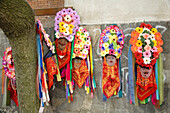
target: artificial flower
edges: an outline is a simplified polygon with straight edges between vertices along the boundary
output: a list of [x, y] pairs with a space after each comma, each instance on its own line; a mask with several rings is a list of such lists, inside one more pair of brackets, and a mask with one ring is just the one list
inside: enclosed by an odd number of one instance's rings
[[141, 44], [143, 44], [141, 40], [137, 40], [136, 45], [137, 46], [139, 47], [143, 45]]
[[157, 29], [156, 28], [152, 28], [151, 31], [153, 34], [157, 33]]
[[60, 38], [60, 34], [61, 33], [57, 32], [56, 31], [55, 36], [58, 40]]
[[81, 32], [77, 32], [76, 34], [77, 36], [81, 36]]
[[67, 30], [62, 33], [66, 36], [69, 35], [69, 30]]
[[155, 38], [153, 34], [152, 34], [150, 38], [152, 41], [156, 39]]
[[163, 40], [162, 39], [158, 39], [157, 41], [157, 45], [159, 45], [159, 46], [163, 45]]
[[92, 39], [88, 36], [86, 36], [86, 40], [90, 40], [89, 41]]
[[104, 50], [101, 50], [101, 56], [103, 56], [104, 57], [106, 53], [105, 52]]
[[75, 58], [75, 53], [73, 53], [72, 56], [72, 58]]
[[136, 52], [135, 54], [135, 58], [138, 59], [138, 58], [142, 58], [142, 53]]
[[149, 51], [145, 51], [144, 53], [143, 51], [143, 56], [149, 58], [151, 57], [151, 52]]
[[62, 33], [66, 31], [66, 28], [62, 27], [59, 28], [60, 32], [61, 33]]
[[107, 43], [103, 43], [103, 46], [106, 48], [108, 48], [109, 44]]
[[85, 44], [90, 46], [91, 44], [92, 43], [88, 40], [85, 42], [87, 43]]
[[138, 33], [142, 33], [143, 32], [143, 28], [138, 27], [134, 30], [137, 31]]
[[83, 49], [82, 53], [83, 51], [83, 54], [87, 54], [86, 55], [88, 54], [88, 50], [87, 49]]
[[[84, 39], [82, 42], [85, 46], [86, 42]], [[88, 44], [88, 46], [89, 46], [89, 45]]]
[[87, 45], [84, 45], [84, 49], [90, 50], [89, 49], [91, 48]]
[[153, 57], [156, 58], [157, 58], [159, 54], [157, 52], [153, 52]]
[[82, 33], [86, 33], [88, 31], [86, 29], [82, 29]]
[[109, 49], [113, 49], [113, 43], [112, 43], [110, 44], [109, 45]]
[[150, 40], [146, 39], [148, 40], [145, 40], [146, 44], [149, 45], [150, 44]]
[[157, 52], [160, 53], [163, 51], [162, 47], [158, 46], [157, 47]]
[[154, 47], [150, 50], [153, 52], [157, 52], [157, 47]]
[[147, 24], [146, 27], [147, 28], [150, 30], [152, 27], [150, 24]]
[[115, 50], [114, 49], [110, 49], [109, 54], [110, 55], [114, 55], [115, 53], [114, 54]]
[[59, 22], [59, 27], [62, 27], [66, 24], [64, 22]]
[[66, 15], [64, 18], [65, 21], [69, 23], [73, 20], [72, 19], [70, 15]]
[[135, 31], [132, 31], [131, 36], [132, 38], [137, 39], [139, 37], [139, 33]]
[[157, 40], [161, 38], [162, 37], [161, 33], [157, 32], [156, 34], [155, 32], [155, 39]]
[[119, 53], [118, 53], [116, 50], [114, 55], [117, 57]]
[[81, 40], [84, 40], [85, 36], [83, 35], [80, 36]]
[[156, 59], [152, 59], [154, 60], [151, 60], [151, 65], [154, 65], [156, 63]]
[[151, 50], [151, 46], [147, 45], [143, 48], [147, 51], [150, 51]]
[[105, 49], [105, 53], [108, 54], [109, 54], [109, 49], [107, 49], [109, 48]]
[[143, 61], [144, 62], [142, 58], [138, 58], [137, 60], [136, 58], [136, 62], [138, 65], [142, 65]]
[[79, 47], [81, 50], [84, 46], [85, 45], [81, 43], [79, 46]]
[[113, 40], [112, 38], [113, 42], [117, 42], [118, 38], [117, 35], [113, 35]]
[[103, 42], [107, 42], [109, 39], [109, 37], [105, 36], [103, 38]]
[[72, 34], [73, 33], [72, 29], [69, 29], [69, 34]]
[[79, 48], [79, 44], [75, 44], [74, 47], [75, 48]]
[[86, 54], [82, 54], [82, 58], [84, 59], [88, 56]]
[[151, 60], [150, 58], [143, 58], [144, 64], [150, 64]]
[[69, 29], [73, 29], [74, 27], [74, 25], [72, 24], [67, 25], [69, 26]]
[[146, 27], [146, 24], [145, 23], [141, 23], [140, 27], [142, 28]]
[[69, 29], [69, 28], [68, 24], [64, 24], [63, 27], [67, 29], [68, 31]]
[[146, 40], [147, 39], [151, 36], [147, 33], [144, 33], [143, 36]]
[[130, 40], [130, 44], [133, 45], [135, 45], [137, 43], [137, 39], [135, 38], [131, 38]]
[[157, 41], [156, 40], [152, 40], [153, 44], [154, 42], [154, 47], [158, 46], [157, 45]]
[[87, 32], [86, 31], [84, 35], [87, 37], [89, 36], [89, 33]]
[[142, 53], [143, 49], [141, 45], [140, 47], [138, 47], [137, 51], [140, 53]]
[[83, 28], [84, 27], [79, 27], [78, 31], [81, 32], [82, 32]]
[[132, 45], [131, 48], [132, 52], [135, 53], [136, 52], [138, 47], [136, 45]]
[[112, 29], [111, 28], [110, 33], [116, 33], [114, 29]]

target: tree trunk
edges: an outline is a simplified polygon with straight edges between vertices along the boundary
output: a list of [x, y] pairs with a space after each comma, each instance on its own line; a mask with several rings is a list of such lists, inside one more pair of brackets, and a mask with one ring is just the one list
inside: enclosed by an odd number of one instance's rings
[[13, 56], [16, 75], [17, 90], [19, 102], [19, 108], [21, 113], [37, 113], [39, 108], [39, 101], [36, 95], [35, 81], [36, 75], [37, 56], [36, 47], [36, 34], [35, 23], [34, 14], [31, 8], [25, 0], [0, 0], [0, 27], [4, 32], [5, 34], [9, 39], [10, 44], [12, 48], [12, 52]]

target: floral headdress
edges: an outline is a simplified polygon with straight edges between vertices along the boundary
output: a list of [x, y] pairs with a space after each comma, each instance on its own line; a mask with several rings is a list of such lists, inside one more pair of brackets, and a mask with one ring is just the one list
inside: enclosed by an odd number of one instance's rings
[[88, 32], [87, 31], [87, 30], [82, 27], [79, 27], [76, 33], [75, 38], [74, 45], [74, 49], [72, 58], [78, 57], [84, 59], [87, 57], [88, 52], [90, 48], [91, 43], [91, 39]]
[[99, 46], [101, 50], [101, 56], [103, 56], [103, 57], [108, 54], [111, 55], [113, 55], [118, 59], [121, 55], [124, 43], [124, 37], [125, 37], [122, 30], [121, 30], [115, 25], [111, 25], [113, 26], [106, 27], [106, 29], [104, 29], [100, 36], [101, 37], [100, 40]]
[[148, 67], [152, 67], [156, 62], [156, 60], [159, 56], [159, 52], [160, 54], [163, 50], [161, 46], [162, 44], [163, 46], [163, 40], [160, 38], [162, 37], [161, 33], [158, 32], [156, 28], [154, 28], [149, 24], [142, 23], [142, 24], [133, 31], [132, 31], [131, 35], [130, 44], [132, 45], [131, 49], [134, 54], [136, 59], [136, 63], [143, 67], [143, 66]]
[[15, 75], [14, 62], [12, 55], [12, 51], [11, 47], [8, 47], [4, 53], [3, 60], [3, 64], [5, 72], [5, 76], [6, 74], [8, 78], [15, 80]]
[[55, 31], [56, 31], [55, 35], [57, 39], [61, 38], [62, 37], [66, 38], [68, 41], [72, 42], [73, 39], [75, 34], [76, 34], [76, 30], [78, 29], [78, 24], [80, 23], [80, 19], [79, 15], [76, 14], [78, 13], [70, 8], [67, 9], [64, 9], [60, 11], [56, 14], [55, 21]]

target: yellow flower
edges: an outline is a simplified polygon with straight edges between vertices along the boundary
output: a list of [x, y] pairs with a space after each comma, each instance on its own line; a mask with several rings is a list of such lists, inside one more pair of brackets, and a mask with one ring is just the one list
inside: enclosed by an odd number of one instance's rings
[[108, 48], [109, 44], [107, 43], [105, 43], [103, 44], [104, 48]]
[[75, 53], [73, 53], [72, 58], [75, 58]]
[[82, 44], [85, 45], [86, 43], [85, 39], [84, 41], [83, 39]]
[[141, 40], [137, 40], [136, 46], [140, 47], [141, 45], [142, 47], [142, 41]]
[[156, 40], [152, 40], [154, 43], [154, 47], [157, 46], [157, 41]]
[[79, 45], [77, 44], [76, 43], [74, 47], [76, 48], [79, 48]]
[[101, 56], [103, 56], [104, 57], [106, 53], [104, 52], [106, 51], [101, 51]]
[[107, 49], [109, 48], [105, 49], [105, 53], [108, 54], [109, 54], [109, 49]]
[[120, 45], [117, 45], [117, 49], [121, 48]]
[[72, 29], [69, 29], [69, 34], [72, 34], [73, 33]]
[[152, 28], [151, 31], [151, 33], [155, 34], [157, 31], [157, 29], [156, 28]]
[[115, 53], [116, 58], [119, 53], [116, 51], [115, 52]]
[[59, 27], [62, 27], [66, 24], [64, 22], [59, 22]]
[[143, 28], [138, 27], [134, 30], [137, 31], [138, 33], [142, 33], [143, 32]]
[[59, 28], [60, 32], [65, 32], [66, 30], [66, 28], [62, 27]]
[[115, 33], [115, 31], [116, 30], [112, 29], [111, 28], [110, 33]]
[[118, 38], [117, 35], [114, 35], [112, 36], [113, 40], [112, 38], [113, 42], [117, 42]]
[[85, 47], [83, 46], [85, 45], [81, 43], [79, 46], [81, 48]]
[[74, 25], [73, 24], [69, 24], [69, 29], [73, 29], [74, 27]]

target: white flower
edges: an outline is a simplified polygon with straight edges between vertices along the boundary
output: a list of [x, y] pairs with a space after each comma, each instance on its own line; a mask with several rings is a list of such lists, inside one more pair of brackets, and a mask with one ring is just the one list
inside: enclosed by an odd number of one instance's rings
[[149, 58], [145, 58], [147, 57], [143, 58], [144, 62], [144, 64], [150, 64], [151, 63], [151, 59]]
[[86, 42], [86, 45], [90, 46], [91, 44], [91, 43], [88, 39]]
[[64, 32], [62, 33], [67, 36], [68, 34], [69, 36], [69, 31], [67, 30]]
[[82, 53], [87, 55], [88, 54], [88, 50], [86, 49], [85, 49], [81, 52], [84, 52]]
[[85, 32], [85, 35], [86, 37], [90, 35], [89, 34], [88, 32]]
[[69, 30], [69, 28], [68, 24], [64, 24], [63, 28], [64, 27], [67, 29], [65, 30]]
[[75, 58], [75, 53], [73, 53], [72, 58]]
[[74, 38], [71, 34], [70, 37], [69, 41], [70, 41], [71, 43]]
[[56, 32], [55, 35], [58, 40], [60, 37], [60, 33], [58, 32]]
[[83, 28], [84, 27], [79, 27], [78, 31], [79, 29], [79, 32], [82, 32]]
[[70, 15], [66, 15], [64, 18], [65, 21], [67, 22], [71, 22], [72, 19]]
[[145, 31], [145, 30], [150, 32], [150, 30], [149, 29], [145, 27], [144, 29], [143, 27], [143, 31]]
[[155, 35], [151, 34], [151, 37], [150, 38], [152, 41], [155, 40]]

